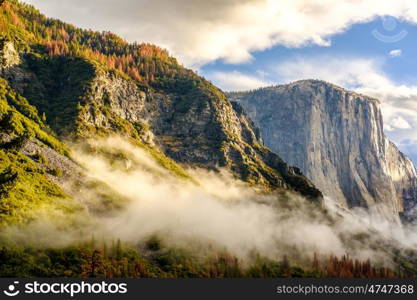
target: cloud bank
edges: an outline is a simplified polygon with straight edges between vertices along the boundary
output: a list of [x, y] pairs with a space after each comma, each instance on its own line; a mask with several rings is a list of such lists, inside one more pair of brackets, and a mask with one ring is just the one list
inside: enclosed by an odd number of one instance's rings
[[311, 44], [326, 46], [331, 45], [330, 36], [343, 32], [356, 23], [368, 22], [377, 17], [388, 15], [412, 22], [417, 22], [417, 2], [413, 0], [342, 0], [338, 1], [326, 0], [208, 0], [159, 0], [155, 1], [147, 0], [26, 0], [50, 16], [57, 17], [80, 26], [97, 30], [110, 30], [119, 34], [130, 41], [151, 42], [167, 48], [184, 63], [188, 66], [196, 66], [220, 59], [230, 63], [241, 63], [251, 60], [253, 51], [265, 50], [276, 45], [283, 45], [289, 47], [299, 47]]
[[255, 89], [260, 87], [264, 87], [272, 85], [273, 83], [262, 78], [263, 73], [258, 75], [261, 77], [248, 75], [237, 71], [226, 72], [222, 72], [218, 71], [219, 72], [213, 72], [205, 75], [212, 80], [215, 85], [226, 91], [238, 91]]
[[[187, 170], [197, 180], [198, 184], [178, 178], [158, 164], [150, 154], [120, 138], [90, 141], [90, 147], [74, 147], [74, 159], [83, 165], [86, 177], [83, 182], [93, 180], [106, 185], [123, 200], [120, 208], [108, 210], [106, 214], [89, 213], [81, 215], [80, 220], [73, 220], [64, 225], [68, 218], [63, 217], [58, 224], [42, 219], [25, 227], [12, 227], [2, 232], [21, 245], [32, 245], [62, 246], [76, 242], [90, 240], [92, 235], [98, 240], [111, 241], [117, 239], [136, 245], [142, 244], [151, 237], [157, 235], [168, 245], [193, 250], [202, 255], [218, 251], [227, 252], [249, 261], [257, 254], [274, 259], [281, 259], [284, 254], [295, 260], [311, 259], [315, 252], [325, 256], [332, 254], [340, 256], [346, 254], [362, 260], [370, 258], [375, 262], [390, 265], [392, 255], [388, 253], [393, 249], [414, 248], [417, 242], [417, 237], [413, 227], [408, 231], [378, 214], [378, 207], [372, 207], [368, 210], [349, 211], [337, 207], [331, 199], [325, 200], [326, 211], [294, 193], [260, 194], [244, 183], [236, 180], [228, 173], [211, 173], [204, 170]], [[97, 185], [97, 189], [89, 188], [89, 194], [78, 200], [88, 208], [103, 191], [102, 185]], [[78, 186], [75, 196], [80, 192]]]

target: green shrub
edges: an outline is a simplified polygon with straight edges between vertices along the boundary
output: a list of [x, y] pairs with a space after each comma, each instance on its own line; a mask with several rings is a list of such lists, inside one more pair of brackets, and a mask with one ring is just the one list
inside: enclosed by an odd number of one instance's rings
[[48, 164], [48, 160], [46, 156], [40, 152], [38, 151], [33, 155], [33, 159], [37, 162], [41, 164], [46, 165]]
[[49, 174], [51, 174], [53, 176], [58, 177], [62, 177], [63, 175], [63, 171], [59, 168], [54, 168], [49, 170]]
[[156, 236], [152, 236], [146, 243], [146, 248], [149, 250], [153, 251], [157, 251], [161, 250], [162, 246], [161, 245], [161, 240]]

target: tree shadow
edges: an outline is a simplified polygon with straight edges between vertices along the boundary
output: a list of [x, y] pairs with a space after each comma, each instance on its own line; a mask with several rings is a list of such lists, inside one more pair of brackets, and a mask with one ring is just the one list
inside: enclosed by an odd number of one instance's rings
[[69, 134], [75, 130], [79, 107], [85, 100], [85, 92], [91, 81], [96, 75], [96, 69], [92, 63], [80, 57], [60, 56], [43, 56], [35, 54], [25, 54], [23, 57], [23, 63], [19, 66], [29, 76], [24, 76], [21, 80], [20, 91], [25, 98], [27, 98], [31, 105], [35, 106], [41, 115], [45, 115], [46, 119], [45, 121], [56, 134], [61, 136]]

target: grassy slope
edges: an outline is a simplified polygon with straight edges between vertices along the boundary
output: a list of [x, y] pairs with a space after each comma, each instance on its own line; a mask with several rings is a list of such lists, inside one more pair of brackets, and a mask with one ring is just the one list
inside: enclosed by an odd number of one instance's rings
[[0, 151], [0, 225], [26, 223], [36, 218], [37, 214], [41, 211], [51, 215], [58, 215], [75, 211], [78, 207], [69, 196], [65, 195], [60, 188], [46, 177], [45, 170], [37, 166], [34, 161], [22, 154], [19, 150], [26, 141], [36, 138], [42, 145], [50, 147], [62, 154], [69, 154], [68, 148], [51, 135], [46, 132], [47, 128], [40, 119], [35, 108], [29, 105], [26, 99], [15, 93], [4, 80], [0, 78], [0, 132], [6, 134], [13, 139], [9, 141], [4, 138]]

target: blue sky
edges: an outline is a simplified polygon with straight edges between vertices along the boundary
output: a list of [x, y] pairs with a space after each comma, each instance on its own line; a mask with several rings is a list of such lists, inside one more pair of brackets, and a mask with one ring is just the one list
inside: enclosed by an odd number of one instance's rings
[[56, 17], [81, 27], [115, 32], [129, 41], [150, 42], [166, 48], [186, 66], [192, 68], [225, 90], [245, 90], [307, 78], [323, 79], [339, 85], [380, 99], [386, 133], [397, 145], [417, 163], [417, 1], [413, 0], [246, 0], [117, 0], [24, 0], [34, 5], [49, 16]]
[[[367, 23], [354, 25], [347, 31], [330, 37], [331, 45], [325, 47], [313, 44], [298, 48], [287, 47], [278, 45], [267, 50], [252, 52], [253, 58], [250, 62], [241, 64], [234, 64], [226, 63], [221, 59], [205, 65], [201, 67], [201, 74], [205, 75], [209, 77], [212, 73], [221, 71], [226, 72], [237, 71], [246, 75], [259, 77], [268, 82], [277, 83], [282, 83], [286, 79], [280, 78], [280, 74], [274, 73], [274, 65], [293, 59], [295, 57], [309, 57], [322, 56], [367, 58], [380, 60], [384, 70], [395, 83], [400, 84], [417, 84], [417, 25], [390, 17], [381, 17]], [[395, 36], [402, 32], [406, 33], [405, 37], [396, 42], [383, 42], [374, 36], [374, 30], [389, 37]], [[383, 27], [390, 22], [396, 24], [394, 29], [388, 27], [389, 31]], [[390, 55], [390, 51], [401, 50], [393, 53], [398, 56]], [[222, 81], [217, 83], [222, 85]], [[226, 85], [224, 89], [229, 89]]]

